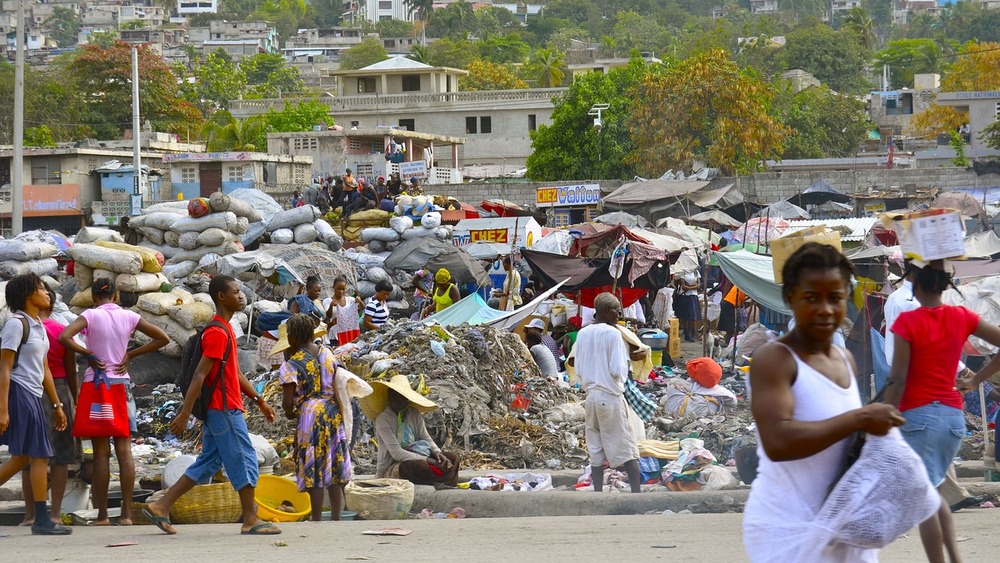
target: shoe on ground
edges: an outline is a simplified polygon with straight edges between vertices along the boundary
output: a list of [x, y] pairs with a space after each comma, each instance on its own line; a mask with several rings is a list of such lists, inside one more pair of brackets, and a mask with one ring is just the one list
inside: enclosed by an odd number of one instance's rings
[[970, 497], [967, 497], [956, 503], [950, 506], [951, 512], [956, 512], [963, 509], [978, 506], [986, 501], [986, 496], [974, 496]]

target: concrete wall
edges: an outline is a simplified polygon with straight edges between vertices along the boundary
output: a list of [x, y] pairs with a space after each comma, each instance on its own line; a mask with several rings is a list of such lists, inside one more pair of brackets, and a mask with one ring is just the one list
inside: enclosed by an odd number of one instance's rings
[[1000, 186], [1000, 175], [990, 175], [978, 176], [971, 170], [953, 167], [931, 169], [908, 169], [764, 173], [738, 178], [714, 180], [714, 184], [721, 185], [725, 182], [736, 182], [737, 186], [749, 200], [764, 203], [771, 203], [794, 195], [807, 187], [820, 177], [842, 192], [850, 194], [867, 192], [870, 187], [874, 193], [913, 184], [920, 188], [950, 189]]

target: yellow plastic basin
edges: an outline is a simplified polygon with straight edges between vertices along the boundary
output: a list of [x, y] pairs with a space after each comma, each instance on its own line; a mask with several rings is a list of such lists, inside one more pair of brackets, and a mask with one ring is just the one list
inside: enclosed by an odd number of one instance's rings
[[[258, 506], [258, 516], [265, 521], [290, 522], [300, 521], [309, 517], [311, 513], [310, 495], [298, 491], [296, 482], [287, 478], [271, 475], [260, 475], [255, 492], [255, 500]], [[280, 505], [287, 501], [294, 507], [295, 512], [288, 512], [278, 509]]]

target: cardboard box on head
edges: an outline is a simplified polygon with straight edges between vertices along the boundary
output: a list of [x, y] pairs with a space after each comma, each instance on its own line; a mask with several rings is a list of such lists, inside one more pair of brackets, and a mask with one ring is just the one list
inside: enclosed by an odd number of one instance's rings
[[775, 239], [770, 242], [770, 248], [773, 260], [772, 264], [775, 282], [779, 284], [783, 282], [782, 270], [785, 264], [792, 254], [807, 242], [815, 242], [834, 246], [838, 251], [842, 250], [840, 232], [828, 229], [825, 225], [819, 225]]

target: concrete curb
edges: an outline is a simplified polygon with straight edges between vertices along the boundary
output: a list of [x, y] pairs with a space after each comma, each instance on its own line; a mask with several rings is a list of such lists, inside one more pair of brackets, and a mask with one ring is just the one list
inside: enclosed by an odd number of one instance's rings
[[677, 512], [684, 510], [701, 513], [742, 512], [749, 490], [698, 491], [688, 492], [656, 492], [635, 494], [610, 492], [600, 493], [560, 490], [523, 493], [455, 490], [437, 490], [428, 486], [417, 486], [412, 511], [418, 512], [425, 508], [435, 512], [448, 512], [457, 507], [462, 507], [472, 518], [485, 518], [605, 515], [632, 515], [655, 511], [671, 510]]

